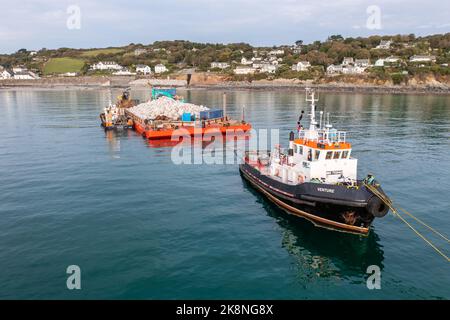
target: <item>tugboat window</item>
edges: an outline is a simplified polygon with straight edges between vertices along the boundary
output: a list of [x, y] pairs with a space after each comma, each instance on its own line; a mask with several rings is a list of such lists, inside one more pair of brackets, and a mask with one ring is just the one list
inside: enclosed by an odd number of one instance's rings
[[303, 147], [301, 146], [299, 146], [298, 151], [298, 152], [301, 156], [303, 153]]
[[316, 150], [315, 153], [315, 160], [318, 160], [320, 155], [320, 151], [318, 150]]
[[339, 159], [340, 157], [341, 152], [339, 151], [335, 151], [334, 154], [333, 159]]
[[342, 159], [347, 159], [348, 155], [348, 151], [343, 151], [342, 154]]
[[332, 151], [328, 151], [326, 155], [326, 158], [327, 160], [332, 159], [332, 154], [333, 152]]

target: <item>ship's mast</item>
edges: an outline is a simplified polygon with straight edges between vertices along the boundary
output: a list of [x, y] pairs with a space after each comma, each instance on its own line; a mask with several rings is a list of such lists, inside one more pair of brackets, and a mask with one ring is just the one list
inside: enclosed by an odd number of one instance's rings
[[315, 98], [315, 93], [314, 89], [308, 88], [306, 90], [306, 101], [311, 103], [310, 125], [310, 129], [311, 131], [315, 131], [317, 123], [315, 117], [315, 102], [319, 101], [317, 100], [319, 99]]

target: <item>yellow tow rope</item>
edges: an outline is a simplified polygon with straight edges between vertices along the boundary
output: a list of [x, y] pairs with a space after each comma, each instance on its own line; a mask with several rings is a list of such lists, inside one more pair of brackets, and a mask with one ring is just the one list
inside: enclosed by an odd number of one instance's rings
[[[383, 194], [372, 185], [365, 183], [366, 188], [371, 191], [374, 195], [378, 197], [390, 208], [394, 215], [400, 219], [412, 230], [428, 244], [438, 253], [448, 261], [446, 262], [450, 262], [450, 258], [438, 248], [428, 239], [424, 236], [417, 230], [406, 220], [401, 216], [399, 212], [394, 206], [390, 198]], [[401, 211], [415, 220], [442, 238], [450, 244], [450, 240], [447, 237], [430, 226], [401, 207], [398, 207]]]

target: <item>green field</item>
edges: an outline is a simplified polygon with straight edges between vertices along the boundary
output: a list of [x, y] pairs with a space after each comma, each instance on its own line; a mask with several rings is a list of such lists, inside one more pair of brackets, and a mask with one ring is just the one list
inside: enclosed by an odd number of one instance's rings
[[84, 61], [80, 59], [68, 58], [52, 58], [45, 64], [44, 69], [44, 73], [45, 75], [52, 74], [60, 74], [68, 72], [80, 72], [83, 67], [85, 63]]
[[101, 54], [115, 54], [120, 53], [124, 51], [123, 49], [114, 48], [110, 48], [108, 49], [104, 49], [90, 50], [82, 52], [81, 55], [83, 57], [94, 57]]

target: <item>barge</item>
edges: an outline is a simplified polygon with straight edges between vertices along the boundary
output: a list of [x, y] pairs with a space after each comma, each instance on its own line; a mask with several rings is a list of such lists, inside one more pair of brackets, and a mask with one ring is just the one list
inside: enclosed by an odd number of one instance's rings
[[[151, 117], [136, 112], [133, 107], [125, 110], [126, 117], [132, 121], [133, 127], [137, 133], [150, 140], [164, 140], [171, 139], [176, 140], [184, 136], [199, 137], [220, 134], [247, 135], [252, 127], [250, 123], [246, 122], [242, 113], [242, 120], [231, 119], [226, 113], [226, 95], [224, 92], [223, 101], [223, 110], [210, 110], [206, 107], [203, 111], [186, 112], [174, 119], [161, 114], [155, 116], [153, 113]], [[183, 108], [183, 105], [192, 108], [193, 105], [187, 104], [179, 96], [174, 97], [170, 96], [167, 89], [164, 95], [152, 94], [154, 101], [162, 98], [164, 103], [173, 103], [174, 107]], [[151, 110], [152, 106], [147, 107]]]
[[229, 134], [243, 135], [247, 134], [251, 127], [249, 123], [236, 121], [225, 117], [215, 119], [211, 119], [207, 121], [203, 120], [189, 122], [177, 121], [153, 121], [141, 122], [138, 118], [133, 121], [135, 130], [145, 138], [151, 140], [158, 140], [177, 139], [184, 136], [199, 137], [210, 135], [220, 134], [224, 135]]

